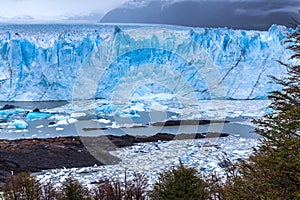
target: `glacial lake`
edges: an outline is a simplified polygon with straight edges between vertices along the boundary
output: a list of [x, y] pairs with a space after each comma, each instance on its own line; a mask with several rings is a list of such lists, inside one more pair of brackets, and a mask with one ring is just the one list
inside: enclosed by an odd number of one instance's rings
[[[19, 113], [6, 115], [0, 112], [0, 119], [2, 119], [2, 123], [0, 123], [0, 139], [46, 138], [53, 137], [76, 136], [122, 135], [126, 134], [138, 136], [148, 136], [160, 133], [172, 133], [170, 134], [189, 133], [221, 132], [248, 138], [256, 138], [259, 136], [253, 132], [255, 128], [251, 121], [253, 118], [262, 116], [266, 111], [266, 107], [269, 102], [262, 100], [240, 101], [231, 100], [219, 102], [213, 106], [211, 101], [204, 101], [195, 106], [195, 104], [182, 106], [179, 108], [170, 106], [168, 102], [164, 101], [154, 106], [144, 102], [131, 102], [131, 105], [123, 104], [113, 105], [109, 102], [100, 100], [98, 101], [89, 101], [89, 103], [78, 103], [63, 101], [39, 102], [0, 102], [0, 106], [8, 105], [12, 105], [16, 107], [11, 111], [19, 110]], [[161, 126], [153, 126], [152, 124], [156, 122], [163, 122], [169, 120], [216, 120], [220, 120], [220, 123], [216, 123], [200, 125]], [[41, 118], [28, 119], [28, 113], [33, 113], [36, 108], [42, 113], [51, 113], [51, 117]], [[22, 120], [28, 124], [27, 128], [16, 128], [13, 123], [16, 120]], [[227, 121], [222, 124], [222, 120]], [[218, 107], [219, 104], [223, 106]]]

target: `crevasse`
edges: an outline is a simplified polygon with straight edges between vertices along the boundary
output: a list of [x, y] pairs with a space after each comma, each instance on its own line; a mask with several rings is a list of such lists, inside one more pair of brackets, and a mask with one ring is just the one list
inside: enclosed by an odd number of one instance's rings
[[277, 85], [270, 83], [269, 75], [280, 76], [285, 72], [285, 67], [280, 65], [277, 60], [287, 62], [292, 52], [285, 49], [285, 36], [292, 30], [281, 26], [273, 25], [267, 32], [255, 31], [232, 30], [225, 28], [196, 28], [156, 25], [102, 25], [0, 25], [0, 101], [7, 101], [72, 100], [74, 98], [119, 98], [137, 95], [142, 96], [148, 93], [170, 93], [179, 98], [193, 95], [199, 99], [212, 99], [216, 98], [237, 99], [265, 99], [270, 91], [278, 89]]

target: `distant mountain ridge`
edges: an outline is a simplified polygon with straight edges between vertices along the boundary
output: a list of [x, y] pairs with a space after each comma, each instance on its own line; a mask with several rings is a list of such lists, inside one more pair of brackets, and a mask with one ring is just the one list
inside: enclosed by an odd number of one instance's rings
[[294, 20], [299, 20], [300, 1], [268, 1], [264, 0], [260, 1], [193, 1], [176, 1], [172, 2], [168, 1], [151, 1], [147, 3], [140, 1], [127, 2], [124, 6], [114, 9], [104, 15], [100, 22], [107, 23], [142, 23], [163, 24], [180, 25], [196, 27], [226, 27], [235, 29], [258, 30], [267, 30], [272, 24], [276, 24], [288, 26], [293, 26]]

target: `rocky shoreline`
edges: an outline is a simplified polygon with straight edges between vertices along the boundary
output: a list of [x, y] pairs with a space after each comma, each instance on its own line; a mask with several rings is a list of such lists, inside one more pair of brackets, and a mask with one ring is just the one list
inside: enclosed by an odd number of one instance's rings
[[[46, 169], [80, 167], [84, 167], [96, 165], [113, 164], [119, 162], [120, 160], [108, 153], [110, 151], [122, 147], [131, 146], [137, 143], [164, 141], [188, 139], [197, 139], [209, 137], [225, 137], [229, 135], [225, 133], [208, 133], [182, 134], [176, 135], [165, 133], [159, 133], [155, 135], [147, 137], [137, 137], [128, 135], [116, 136], [111, 135], [95, 137], [65, 137], [51, 138], [33, 139], [11, 140], [0, 140], [0, 187], [4, 185], [5, 180], [13, 173], [28, 172], [38, 172]], [[97, 159], [98, 155], [102, 159]]]

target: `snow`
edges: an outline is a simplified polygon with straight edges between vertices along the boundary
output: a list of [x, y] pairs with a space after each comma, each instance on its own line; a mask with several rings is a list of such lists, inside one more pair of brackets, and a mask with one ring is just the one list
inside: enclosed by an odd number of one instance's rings
[[285, 71], [285, 67], [280, 65], [276, 60], [287, 62], [292, 52], [285, 49], [284, 38], [292, 30], [285, 27], [274, 25], [267, 31], [255, 31], [233, 30], [225, 28], [196, 28], [158, 25], [121, 25], [117, 27], [113, 25], [0, 25], [0, 82], [1, 86], [0, 101], [14, 101], [61, 100], [103, 98], [107, 100], [116, 99], [120, 97], [136, 100], [155, 99], [155, 100], [175, 98], [179, 100], [184, 97], [199, 99], [266, 99], [268, 92], [278, 89], [279, 85], [271, 84], [268, 75], [281, 76]]

